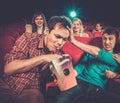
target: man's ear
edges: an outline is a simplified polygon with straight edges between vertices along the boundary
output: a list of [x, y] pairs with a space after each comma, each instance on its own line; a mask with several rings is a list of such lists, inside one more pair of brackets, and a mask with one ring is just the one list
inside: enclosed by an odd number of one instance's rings
[[45, 27], [44, 34], [45, 35], [49, 34], [49, 28], [47, 27]]

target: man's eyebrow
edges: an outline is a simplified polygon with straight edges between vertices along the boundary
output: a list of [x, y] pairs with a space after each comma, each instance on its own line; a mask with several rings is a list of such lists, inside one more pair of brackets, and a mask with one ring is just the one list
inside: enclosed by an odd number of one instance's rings
[[63, 37], [59, 34], [55, 34], [57, 37], [62, 38], [65, 40], [69, 38], [70, 37]]
[[57, 33], [54, 35], [61, 36], [61, 34], [59, 33]]

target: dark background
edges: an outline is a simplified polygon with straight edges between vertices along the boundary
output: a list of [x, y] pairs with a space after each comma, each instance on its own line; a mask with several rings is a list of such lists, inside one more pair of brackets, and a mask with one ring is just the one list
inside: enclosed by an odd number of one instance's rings
[[101, 21], [107, 23], [108, 23], [111, 25], [119, 27], [120, 25], [120, 0], [0, 0], [0, 24], [3, 24], [13, 22], [21, 21], [24, 19], [31, 20], [33, 13], [37, 11], [41, 11], [45, 14], [47, 21], [51, 16], [56, 15], [64, 15], [69, 16], [68, 13], [69, 10], [74, 8], [74, 9], [78, 11], [79, 13], [78, 17], [82, 19], [85, 22], [90, 22]]

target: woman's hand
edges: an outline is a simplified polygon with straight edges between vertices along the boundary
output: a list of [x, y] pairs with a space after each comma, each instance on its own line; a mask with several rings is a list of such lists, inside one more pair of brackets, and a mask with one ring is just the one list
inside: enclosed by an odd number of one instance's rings
[[75, 40], [73, 32], [73, 28], [71, 28], [67, 27], [68, 31], [69, 29], [70, 35], [70, 39], [68, 39], [72, 42], [76, 41]]

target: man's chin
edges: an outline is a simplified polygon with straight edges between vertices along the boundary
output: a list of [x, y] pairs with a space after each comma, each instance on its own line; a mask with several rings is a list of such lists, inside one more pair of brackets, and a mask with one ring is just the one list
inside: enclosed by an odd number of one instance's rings
[[52, 52], [56, 52], [60, 51], [61, 47], [57, 48], [50, 48], [51, 53]]
[[110, 52], [114, 50], [108, 49], [104, 49], [104, 50]]
[[55, 49], [52, 49], [54, 48], [50, 49], [51, 52], [55, 52], [59, 50]]

